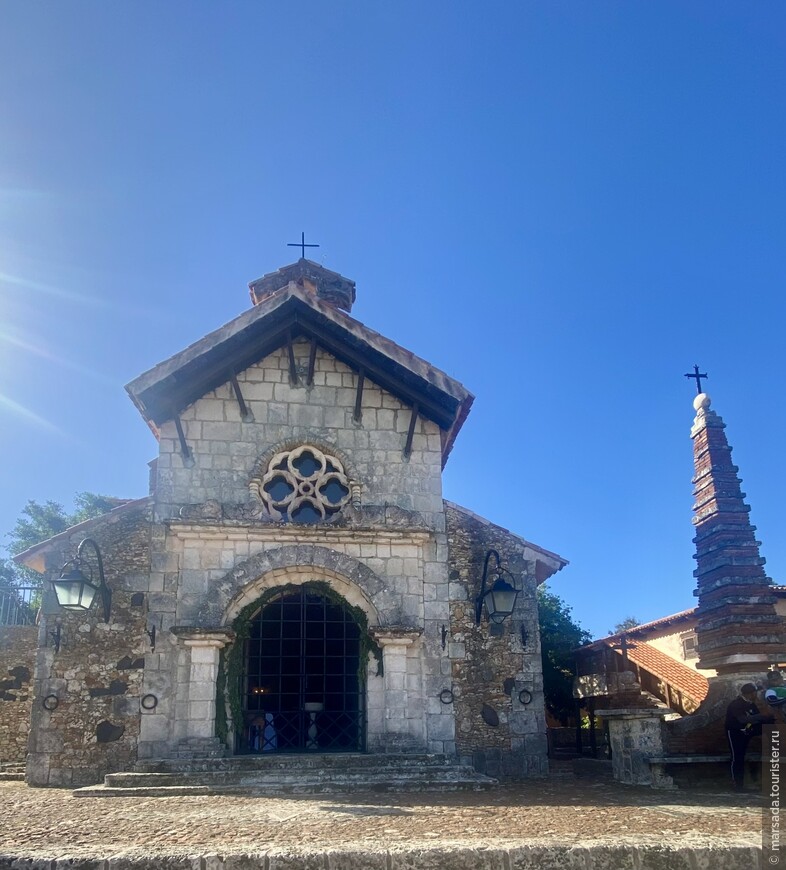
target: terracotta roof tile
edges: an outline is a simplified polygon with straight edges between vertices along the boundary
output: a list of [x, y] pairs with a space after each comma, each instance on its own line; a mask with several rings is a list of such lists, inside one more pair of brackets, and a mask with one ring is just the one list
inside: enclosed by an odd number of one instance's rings
[[696, 619], [696, 608], [692, 608], [635, 626], [620, 632], [596, 639], [581, 647], [577, 648], [576, 652], [598, 649], [604, 645], [619, 642], [623, 635], [629, 638], [635, 638], [647, 632], [664, 628], [673, 623], [690, 622]]
[[[693, 669], [659, 650], [655, 647], [643, 641], [635, 641], [635, 648], [629, 647], [627, 653], [629, 660], [668, 684], [698, 704], [705, 698], [708, 690], [708, 682], [706, 678]], [[620, 651], [614, 650], [620, 655]]]

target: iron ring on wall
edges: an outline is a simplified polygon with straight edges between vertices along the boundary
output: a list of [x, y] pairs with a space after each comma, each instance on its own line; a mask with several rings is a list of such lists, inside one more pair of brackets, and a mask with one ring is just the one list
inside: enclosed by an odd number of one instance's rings
[[439, 695], [439, 700], [444, 704], [452, 704], [454, 700], [454, 695], [452, 691], [448, 689], [444, 689]]
[[528, 690], [524, 689], [519, 692], [519, 701], [524, 705], [531, 703], [532, 699], [532, 694]]
[[152, 710], [156, 708], [158, 703], [158, 698], [153, 694], [145, 694], [141, 699], [140, 703], [141, 707], [145, 710]]
[[59, 705], [59, 697], [55, 694], [49, 694], [42, 700], [42, 704], [43, 708], [49, 712], [56, 710]]

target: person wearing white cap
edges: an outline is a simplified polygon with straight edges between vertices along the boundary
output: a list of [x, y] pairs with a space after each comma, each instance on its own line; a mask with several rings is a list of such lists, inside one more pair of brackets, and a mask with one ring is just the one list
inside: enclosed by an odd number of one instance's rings
[[731, 751], [731, 772], [734, 789], [738, 791], [744, 791], [744, 763], [746, 750], [751, 737], [761, 733], [761, 725], [773, 722], [773, 717], [762, 714], [756, 704], [756, 686], [752, 683], [745, 683], [740, 687], [739, 696], [730, 702], [727, 708], [725, 726]]

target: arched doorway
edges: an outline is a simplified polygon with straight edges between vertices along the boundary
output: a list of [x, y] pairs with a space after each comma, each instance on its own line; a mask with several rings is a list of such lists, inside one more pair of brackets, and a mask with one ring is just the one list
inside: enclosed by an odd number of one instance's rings
[[244, 718], [236, 744], [239, 753], [290, 752], [356, 752], [365, 749], [365, 662], [361, 662], [361, 630], [349, 606], [338, 597], [307, 583], [295, 588], [290, 587], [273, 594], [250, 619], [244, 653], [245, 669], [241, 688]]

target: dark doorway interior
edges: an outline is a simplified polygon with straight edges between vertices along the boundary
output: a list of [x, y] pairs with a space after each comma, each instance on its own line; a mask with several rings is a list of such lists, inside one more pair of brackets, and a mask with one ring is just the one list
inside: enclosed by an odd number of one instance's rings
[[244, 723], [236, 745], [239, 753], [286, 752], [322, 752], [363, 751], [365, 738], [364, 681], [360, 674], [360, 629], [347, 606], [337, 603], [306, 584], [295, 589], [285, 590], [267, 602], [251, 620], [249, 637], [246, 642], [244, 686]]

